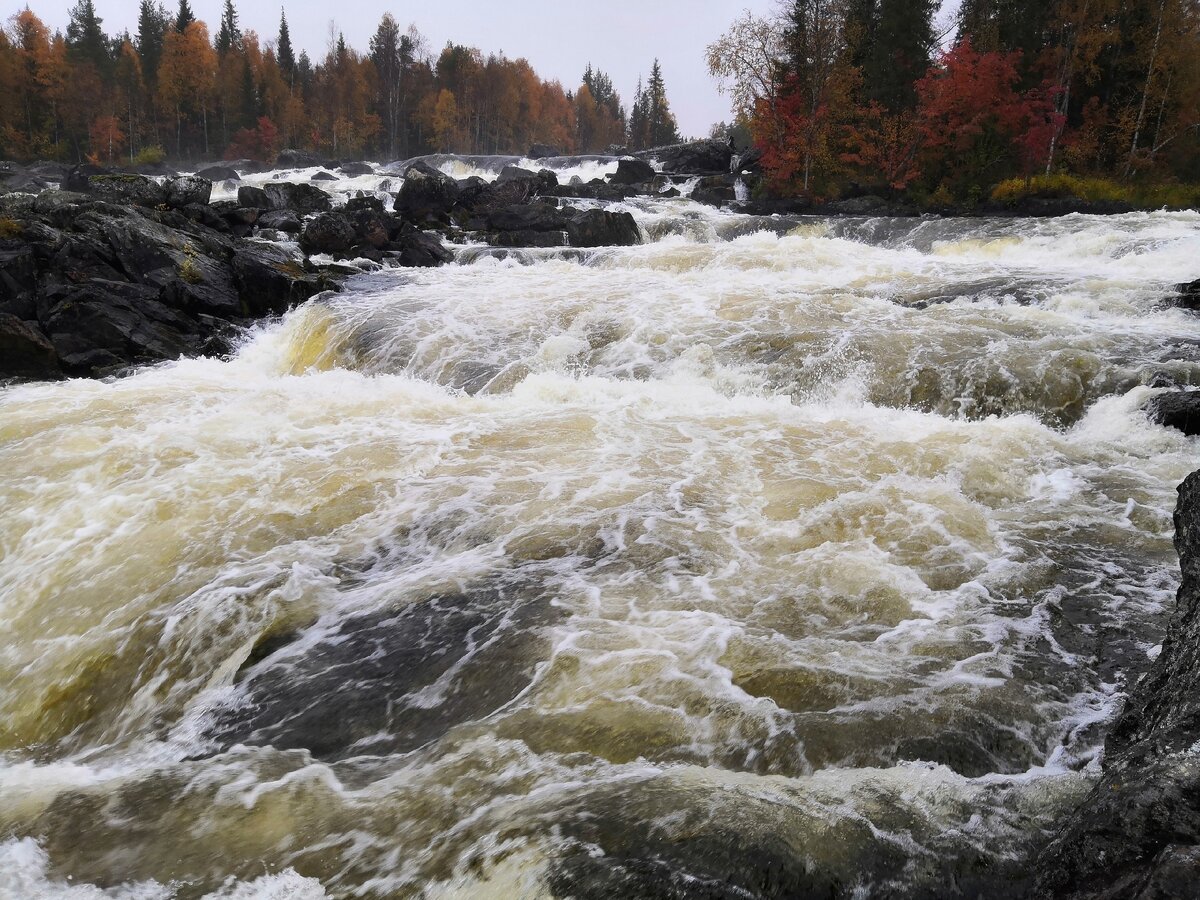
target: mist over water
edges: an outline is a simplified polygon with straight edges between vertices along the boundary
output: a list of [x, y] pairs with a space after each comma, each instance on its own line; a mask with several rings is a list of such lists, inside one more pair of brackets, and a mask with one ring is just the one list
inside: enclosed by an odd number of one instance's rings
[[1175, 485], [1196, 466], [1196, 441], [1149, 423], [1139, 406], [1163, 384], [1200, 384], [1200, 321], [1164, 302], [1174, 283], [1195, 277], [1200, 216], [1186, 212], [1028, 221], [752, 218], [677, 199], [629, 201], [647, 242], [633, 249], [500, 251], [468, 245], [448, 268], [370, 273], [250, 333], [233, 359], [180, 360], [113, 381], [7, 386], [0, 397], [0, 836], [0, 897], [631, 897], [652, 883], [728, 896], [935, 894], [949, 884], [999, 897], [1021, 888], [1022, 857], [1089, 788], [1125, 679], [1147, 667], [1161, 640], [1179, 575], [1171, 543]]

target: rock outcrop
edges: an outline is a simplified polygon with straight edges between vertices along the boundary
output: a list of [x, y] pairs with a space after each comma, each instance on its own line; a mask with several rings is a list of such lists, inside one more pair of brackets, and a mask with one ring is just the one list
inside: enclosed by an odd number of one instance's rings
[[321, 266], [278, 245], [241, 239], [252, 234], [300, 233], [303, 250], [343, 258], [359, 256], [403, 266], [435, 266], [452, 256], [440, 241], [386, 211], [376, 198], [353, 200], [337, 212], [329, 211], [330, 195], [308, 184], [270, 183], [262, 190], [243, 184], [237, 201], [208, 204], [212, 183], [197, 176], [173, 176], [160, 183], [143, 176], [116, 176], [76, 170], [71, 181], [87, 192], [55, 191], [0, 196], [0, 378], [43, 379], [65, 376], [106, 376], [133, 365], [226, 351], [233, 332], [259, 317], [278, 314], [324, 290], [337, 289], [347, 266]]
[[1106, 742], [1104, 772], [1098, 784], [1042, 853], [1037, 864], [1036, 897], [1159, 900], [1196, 897], [1200, 884], [1200, 471], [1183, 481], [1175, 514], [1176, 542], [1183, 576], [1169, 633], [1152, 668], [1131, 690], [1124, 707]]
[[729, 144], [723, 141], [712, 139], [707, 139], [645, 150], [635, 155], [644, 160], [654, 159], [660, 163], [663, 172], [702, 175], [728, 174], [731, 170], [733, 151]]

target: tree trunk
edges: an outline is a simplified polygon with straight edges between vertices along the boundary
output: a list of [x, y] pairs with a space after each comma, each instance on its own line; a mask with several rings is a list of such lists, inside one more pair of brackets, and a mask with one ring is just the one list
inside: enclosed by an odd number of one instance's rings
[[1149, 91], [1157, 59], [1157, 54], [1160, 41], [1166, 0], [1160, 0], [1160, 5], [1155, 35], [1143, 90], [1132, 142], [1124, 175], [1129, 178], [1138, 145], [1147, 104]]

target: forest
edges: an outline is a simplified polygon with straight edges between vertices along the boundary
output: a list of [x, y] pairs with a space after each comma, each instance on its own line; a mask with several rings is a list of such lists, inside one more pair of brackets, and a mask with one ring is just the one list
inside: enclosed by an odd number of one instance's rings
[[319, 151], [335, 158], [405, 158], [430, 152], [523, 153], [533, 144], [545, 144], [564, 152], [591, 152], [613, 147], [643, 148], [679, 141], [660, 66], [655, 60], [628, 113], [608, 74], [588, 64], [579, 85], [569, 88], [540, 78], [528, 62], [449, 43], [435, 56], [414, 26], [403, 30], [391, 14], [384, 14], [364, 54], [348, 46], [341, 34], [331, 35], [325, 58], [316, 60], [293, 47], [284, 10], [277, 34], [266, 39], [240, 27], [233, 0], [226, 0], [215, 37], [184, 0], [173, 13], [152, 0], [142, 0], [135, 32], [107, 34], [91, 0], [80, 0], [72, 9], [65, 33], [52, 33], [29, 7], [16, 14], [0, 34], [0, 157], [114, 164], [224, 157], [271, 161], [282, 146]]
[[944, 34], [935, 30], [937, 0], [795, 0], [774, 18], [744, 14], [706, 51], [710, 71], [733, 100], [736, 126], [761, 148], [768, 181], [777, 193], [832, 196], [855, 190], [898, 194], [935, 204], [1009, 198], [1026, 192], [1066, 193], [1094, 200], [1125, 199], [1193, 206], [1200, 201], [1200, 24], [1198, 0], [965, 0]]

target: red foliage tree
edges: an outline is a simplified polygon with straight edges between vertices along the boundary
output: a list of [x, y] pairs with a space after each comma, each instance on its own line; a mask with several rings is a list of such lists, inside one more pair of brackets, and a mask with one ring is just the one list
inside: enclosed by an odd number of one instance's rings
[[269, 117], [263, 116], [258, 119], [256, 127], [252, 129], [244, 128], [235, 133], [224, 154], [226, 159], [248, 158], [264, 162], [273, 161], [279, 149], [278, 129]]
[[1052, 139], [1064, 120], [1055, 108], [1053, 91], [1044, 87], [1018, 92], [1020, 52], [976, 52], [966, 39], [943, 56], [939, 64], [918, 82], [918, 125], [924, 172], [941, 177], [944, 184], [988, 184], [1015, 171], [1028, 176], [1045, 163]]

